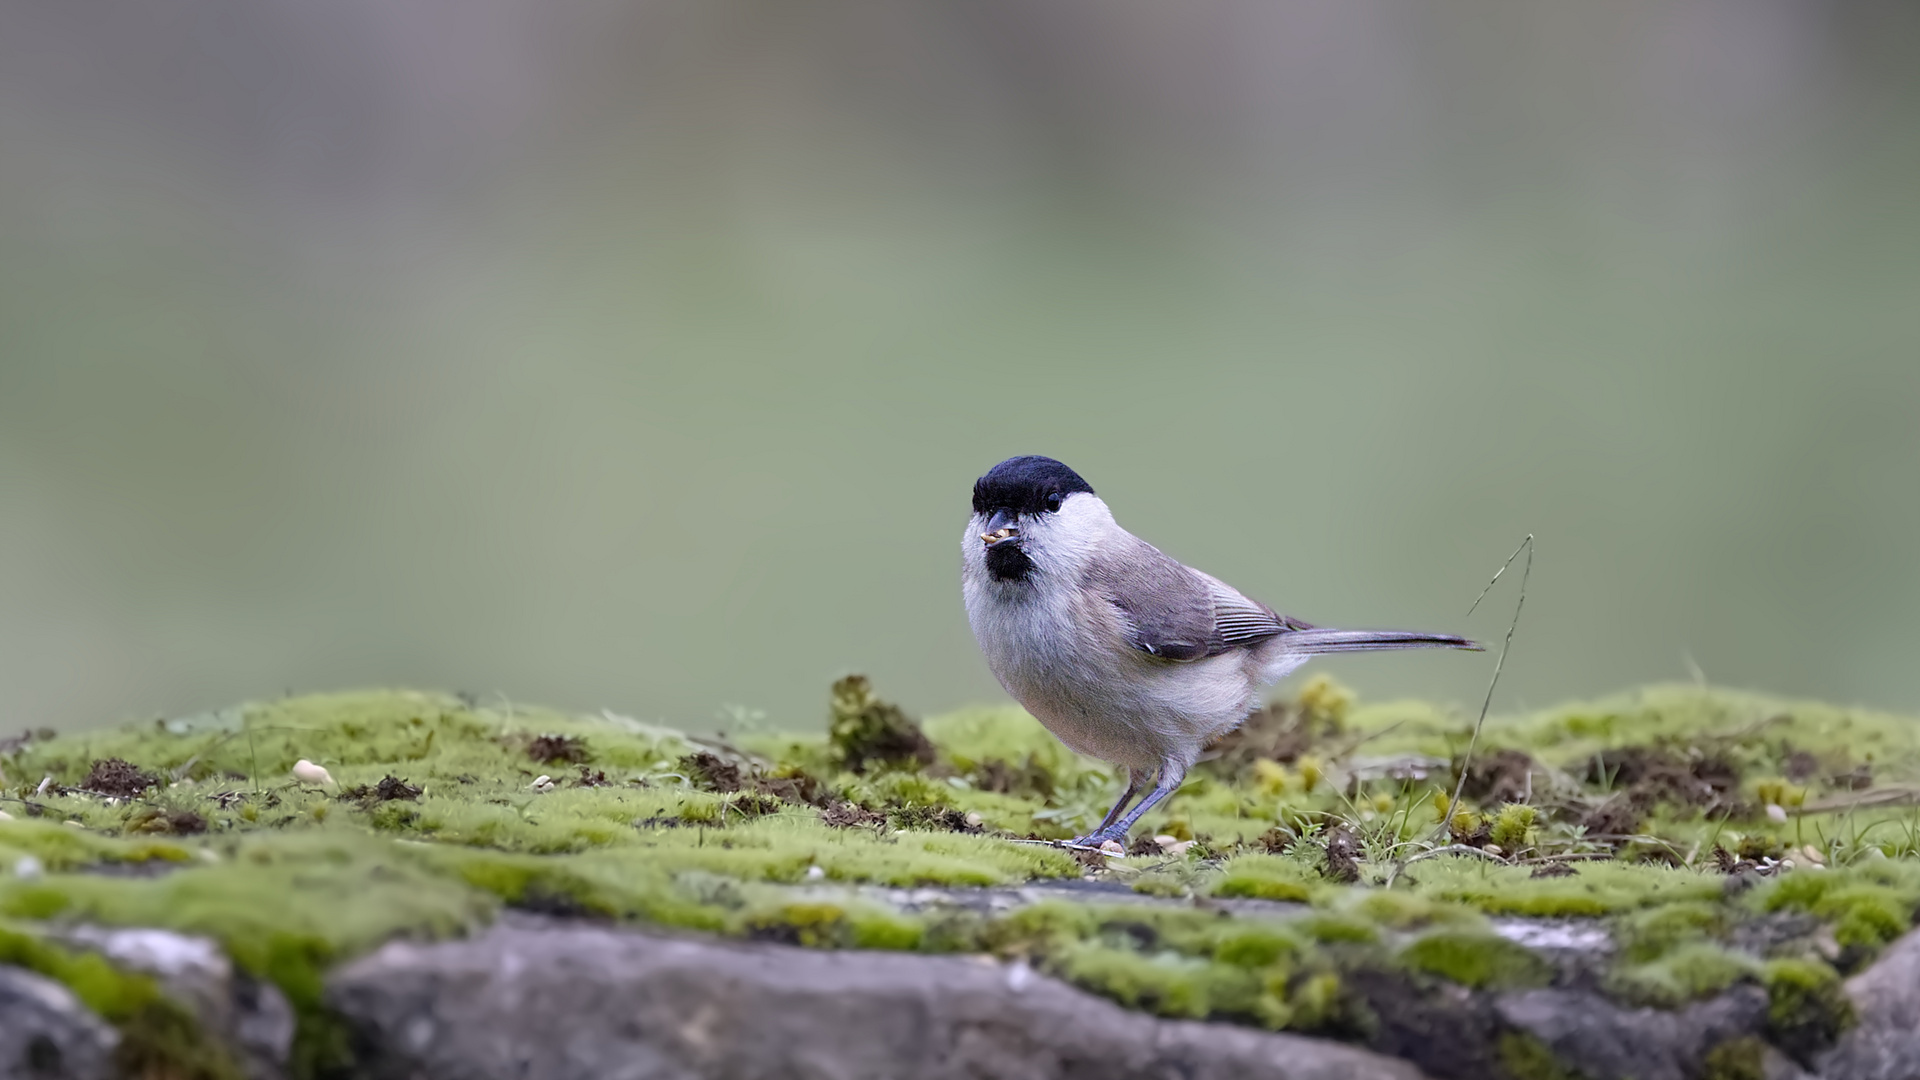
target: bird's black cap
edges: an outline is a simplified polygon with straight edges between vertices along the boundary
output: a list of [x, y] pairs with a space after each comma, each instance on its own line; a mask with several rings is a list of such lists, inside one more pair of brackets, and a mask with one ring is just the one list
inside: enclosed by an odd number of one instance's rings
[[1033, 514], [1058, 509], [1060, 498], [1076, 492], [1093, 493], [1092, 487], [1076, 472], [1058, 460], [1036, 455], [1012, 457], [1000, 463], [975, 482], [972, 503], [974, 513], [990, 513], [1001, 509], [1020, 514]]

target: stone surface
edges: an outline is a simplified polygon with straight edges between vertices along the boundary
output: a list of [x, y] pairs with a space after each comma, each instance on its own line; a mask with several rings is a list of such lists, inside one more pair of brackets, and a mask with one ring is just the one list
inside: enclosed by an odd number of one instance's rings
[[1825, 1080], [1913, 1080], [1920, 1077], [1920, 931], [1914, 931], [1893, 943], [1871, 967], [1848, 980], [1845, 987], [1854, 1004], [1858, 1023], [1816, 1062], [1818, 1076]]
[[0, 1080], [104, 1080], [111, 1076], [111, 1056], [119, 1038], [113, 1030], [78, 1001], [64, 986], [22, 969], [0, 966]]
[[1747, 984], [1678, 1012], [1625, 1008], [1589, 992], [1546, 989], [1503, 995], [1494, 1004], [1501, 1020], [1543, 1042], [1560, 1062], [1576, 1067], [1590, 1080], [1687, 1080], [1698, 1075], [1702, 1058], [1720, 1044], [1762, 1032], [1767, 1017], [1767, 995], [1761, 988]]
[[809, 950], [785, 946], [664, 937], [624, 930], [515, 919], [470, 940], [434, 944], [392, 943], [331, 975], [327, 999], [353, 1029], [361, 1076], [414, 1080], [485, 1080], [539, 1076], [547, 1080], [693, 1080], [951, 1078], [1135, 1080], [1421, 1080], [1421, 1072], [1404, 1062], [1330, 1042], [1215, 1024], [1161, 1020], [1122, 1009], [1025, 968], [974, 958]]
[[281, 1080], [285, 1075], [296, 1022], [291, 1008], [278, 989], [236, 970], [219, 946], [209, 939], [154, 929], [78, 926], [61, 931], [57, 937], [68, 945], [94, 950], [120, 968], [156, 977], [169, 996], [192, 1009], [207, 1034], [227, 1045], [250, 1080]]

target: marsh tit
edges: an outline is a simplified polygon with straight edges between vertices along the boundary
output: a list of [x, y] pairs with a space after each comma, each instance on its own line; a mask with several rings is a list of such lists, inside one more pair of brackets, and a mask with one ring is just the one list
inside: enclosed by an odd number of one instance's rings
[[[1481, 650], [1481, 645], [1457, 636], [1414, 632], [1330, 630], [1279, 614], [1208, 574], [1183, 565], [1117, 525], [1107, 505], [1075, 470], [1044, 456], [1020, 456], [1003, 461], [976, 482], [963, 550], [963, 594], [972, 629], [994, 674], [1006, 690], [1071, 750], [1118, 765], [1128, 777], [1124, 792], [1097, 829], [1074, 843], [1093, 846], [1124, 839], [1132, 824], [1178, 788], [1205, 746], [1237, 727], [1259, 705], [1263, 690], [1317, 654], [1430, 647]], [[1131, 812], [1126, 808], [1143, 789], [1151, 789]]]

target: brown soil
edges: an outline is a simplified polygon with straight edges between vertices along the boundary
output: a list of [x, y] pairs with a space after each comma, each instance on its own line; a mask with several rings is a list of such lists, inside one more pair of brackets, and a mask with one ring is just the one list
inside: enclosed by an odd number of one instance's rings
[[123, 798], [137, 797], [156, 785], [157, 779], [118, 757], [94, 761], [88, 774], [80, 786], [82, 790], [104, 795]]
[[577, 736], [548, 734], [537, 736], [527, 743], [526, 752], [530, 759], [541, 764], [583, 764], [592, 759], [584, 739]]

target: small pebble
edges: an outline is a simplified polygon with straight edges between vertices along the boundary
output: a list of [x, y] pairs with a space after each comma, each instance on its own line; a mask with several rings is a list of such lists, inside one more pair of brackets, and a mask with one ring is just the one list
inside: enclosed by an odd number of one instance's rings
[[1789, 819], [1786, 810], [1780, 804], [1766, 804], [1765, 810], [1766, 816], [1775, 823], [1785, 823]]
[[1802, 852], [1810, 863], [1817, 865], [1825, 863], [1825, 857], [1817, 848], [1810, 844], [1803, 847]]
[[964, 820], [969, 827], [978, 828], [982, 826], [984, 822], [984, 816], [980, 813], [976, 811], [967, 813]]
[[543, 793], [552, 790], [555, 786], [549, 775], [542, 774], [534, 780], [530, 786], [530, 790]]
[[1164, 849], [1169, 848], [1180, 842], [1177, 837], [1167, 834], [1159, 834], [1152, 838], [1155, 844]]
[[1499, 856], [1504, 854], [1504, 849], [1496, 844], [1488, 843], [1481, 849], [1485, 852], [1492, 855]]
[[304, 758], [297, 761], [292, 769], [292, 774], [300, 783], [316, 785], [332, 785], [334, 781], [327, 769]]
[[1177, 842], [1163, 849], [1165, 854], [1173, 856], [1182, 856], [1195, 845], [1195, 841], [1191, 840]]
[[1117, 841], [1109, 840], [1104, 842], [1100, 846], [1100, 850], [1104, 853], [1116, 856], [1124, 856], [1125, 852], [1124, 846]]
[[33, 879], [41, 877], [44, 873], [44, 867], [40, 859], [31, 855], [23, 855], [14, 862], [12, 869], [15, 876], [24, 879]]
[[804, 876], [809, 880], [819, 880], [825, 878], [826, 874], [823, 868], [816, 865], [808, 868]]
[[1010, 992], [1017, 994], [1025, 990], [1033, 982], [1034, 974], [1029, 964], [1023, 959], [1018, 959], [1008, 966], [1006, 974], [1006, 986]]

